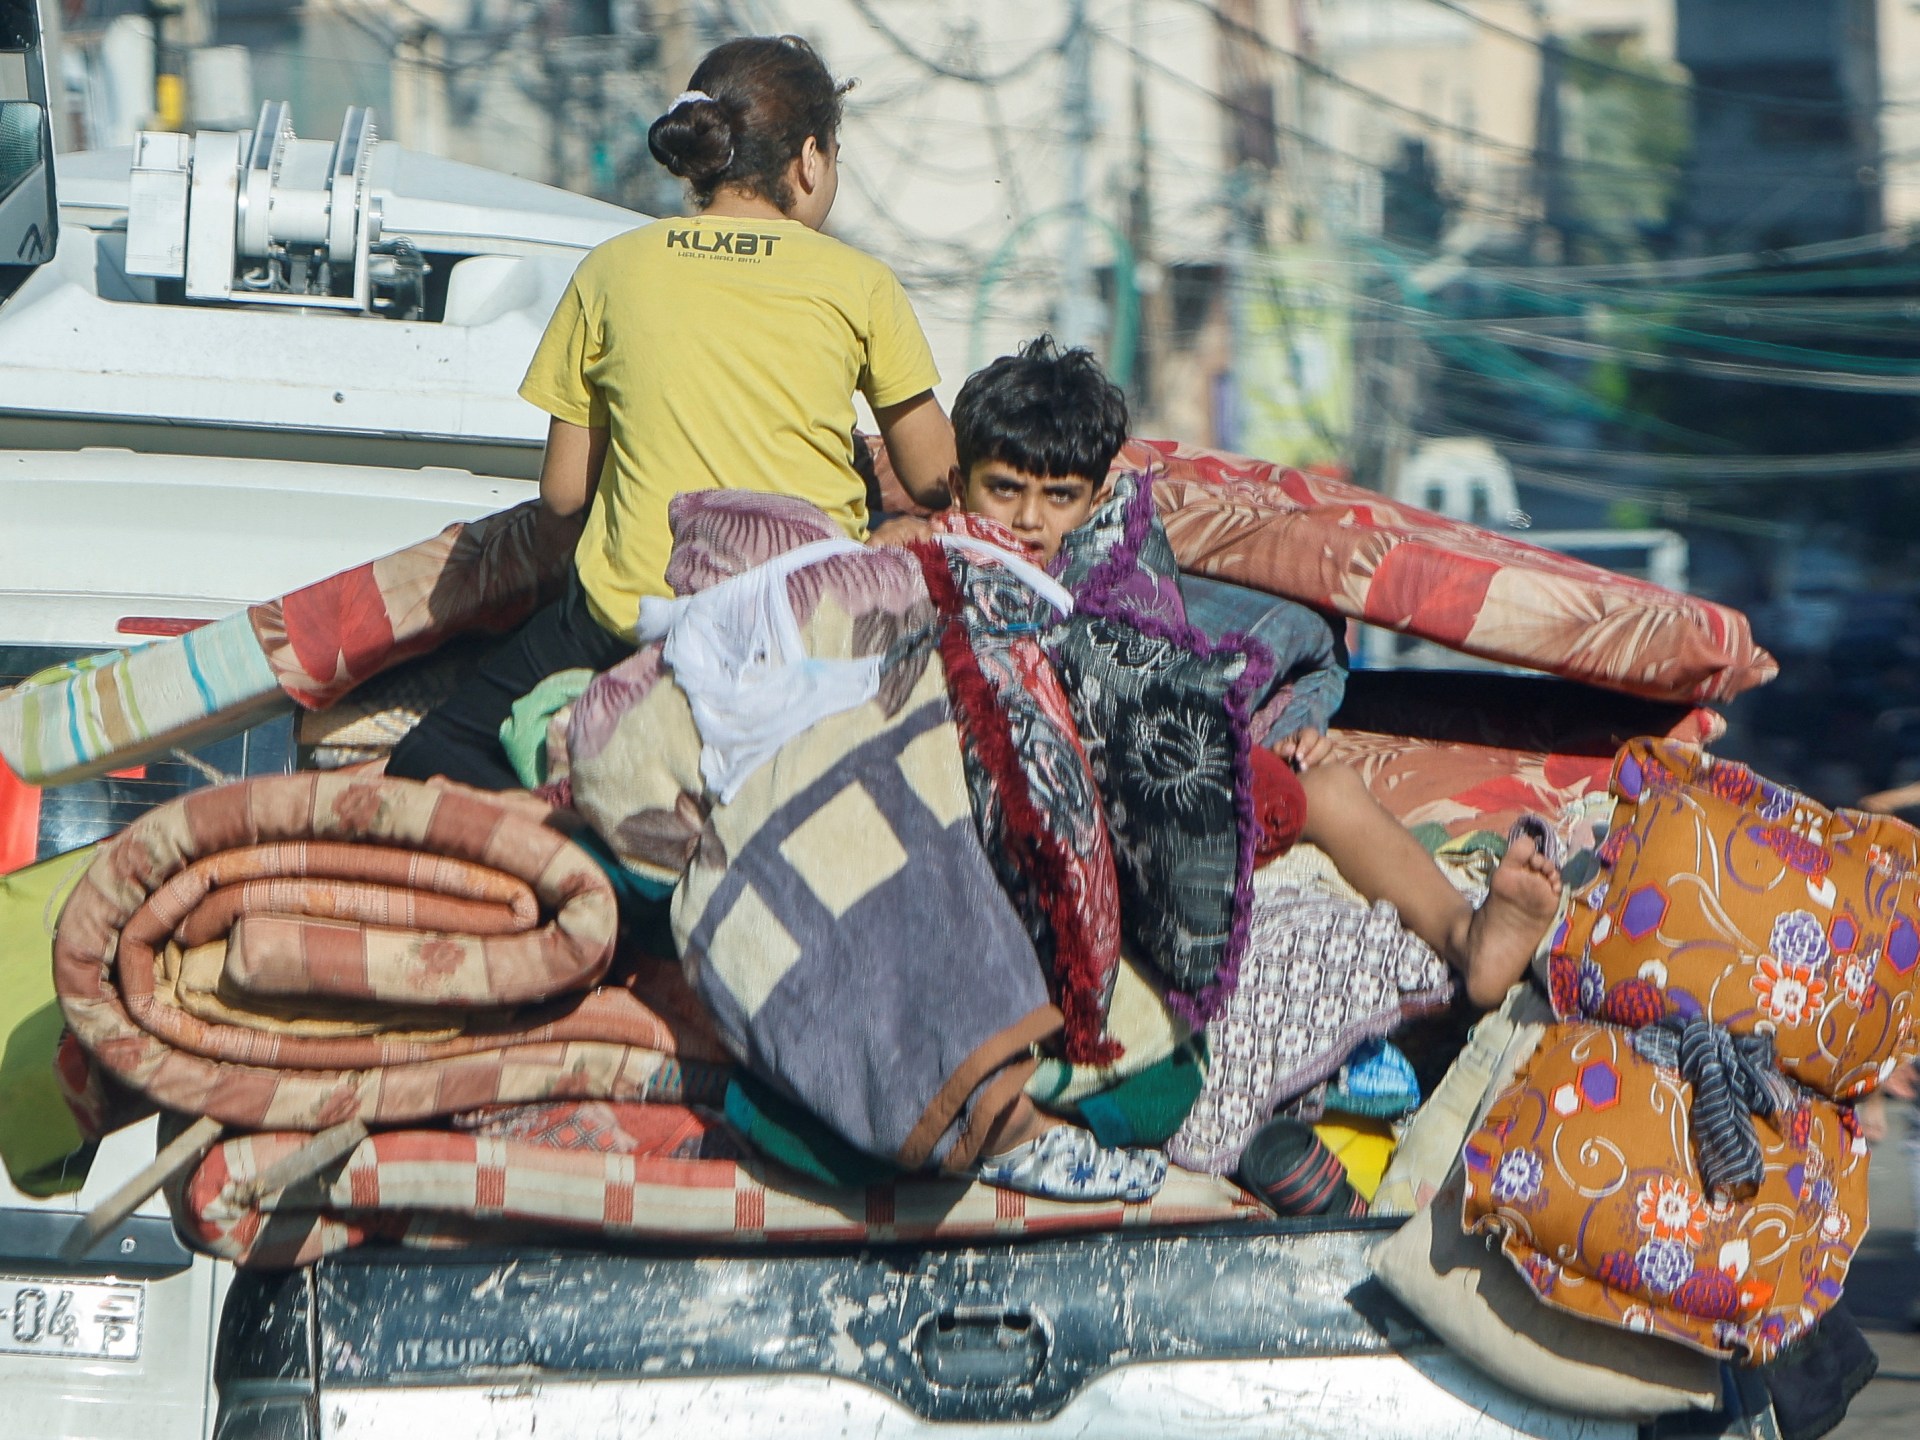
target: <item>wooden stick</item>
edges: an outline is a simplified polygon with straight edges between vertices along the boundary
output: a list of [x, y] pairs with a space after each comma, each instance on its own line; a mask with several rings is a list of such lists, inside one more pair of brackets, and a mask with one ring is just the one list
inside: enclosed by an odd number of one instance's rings
[[77, 1260], [89, 1253], [111, 1231], [132, 1215], [146, 1200], [179, 1175], [200, 1162], [220, 1138], [224, 1130], [222, 1122], [203, 1115], [155, 1155], [154, 1160], [88, 1213], [62, 1248], [62, 1259]]
[[233, 1195], [240, 1203], [251, 1206], [312, 1176], [329, 1165], [351, 1153], [369, 1134], [363, 1121], [356, 1117], [317, 1133], [303, 1146], [268, 1165], [252, 1180], [234, 1187]]

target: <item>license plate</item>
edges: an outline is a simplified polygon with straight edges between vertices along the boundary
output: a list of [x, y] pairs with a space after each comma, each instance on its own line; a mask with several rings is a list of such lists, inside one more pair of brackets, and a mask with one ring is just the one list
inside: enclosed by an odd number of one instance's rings
[[0, 1353], [133, 1361], [139, 1359], [145, 1286], [130, 1282], [27, 1279], [0, 1275]]

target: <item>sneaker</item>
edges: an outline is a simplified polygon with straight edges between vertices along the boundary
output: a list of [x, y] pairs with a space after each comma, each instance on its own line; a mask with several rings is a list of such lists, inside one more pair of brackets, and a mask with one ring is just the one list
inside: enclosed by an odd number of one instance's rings
[[1072, 1202], [1124, 1200], [1128, 1203], [1141, 1203], [1155, 1195], [1166, 1179], [1167, 1163], [1164, 1156], [1151, 1150], [1103, 1148], [1090, 1131], [1063, 1125], [1007, 1152], [981, 1160], [976, 1169], [976, 1176], [987, 1184], [1047, 1199]]

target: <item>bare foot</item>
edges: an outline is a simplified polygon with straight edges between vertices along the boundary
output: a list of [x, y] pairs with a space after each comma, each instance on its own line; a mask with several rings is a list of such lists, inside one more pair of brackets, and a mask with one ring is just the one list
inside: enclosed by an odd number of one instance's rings
[[1556, 916], [1562, 882], [1560, 873], [1531, 836], [1514, 838], [1491, 880], [1489, 896], [1469, 921], [1465, 938], [1464, 972], [1469, 1000], [1483, 1009], [1498, 1005], [1510, 987], [1521, 978]]

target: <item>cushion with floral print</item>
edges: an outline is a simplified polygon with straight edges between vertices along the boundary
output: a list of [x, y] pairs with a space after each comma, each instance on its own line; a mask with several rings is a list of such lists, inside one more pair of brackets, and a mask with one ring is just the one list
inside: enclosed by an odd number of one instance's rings
[[1617, 799], [1612, 831], [1598, 851], [1603, 868], [1575, 902], [1554, 938], [1548, 972], [1556, 1011], [1637, 1027], [1671, 1014], [1707, 1017], [1735, 1033], [1771, 1033], [1781, 1069], [1822, 1094], [1845, 1099], [1868, 1093], [1915, 1051], [1916, 990], [1920, 988], [1920, 919], [1915, 909], [1920, 833], [1894, 818], [1825, 806], [1679, 741], [1637, 739], [1617, 755], [1610, 784]]
[[1149, 476], [1121, 476], [1087, 522], [1066, 536], [1052, 569], [1074, 595], [1075, 611], [1046, 635], [1048, 653], [1065, 688], [1100, 794], [1117, 870], [1123, 933], [1172, 987], [1167, 1002], [1182, 1018], [1199, 1025], [1219, 1014], [1234, 990], [1247, 942], [1258, 831], [1254, 810], [1250, 753], [1252, 708], [1272, 677], [1273, 657], [1263, 644], [1229, 635], [1216, 642], [1186, 623], [1170, 550], [1154, 513]]
[[1816, 1324], [1838, 1298], [1867, 1217], [1867, 1148], [1850, 1107], [1811, 1096], [1772, 1119], [1754, 1117], [1764, 1167], [1757, 1193], [1745, 1200], [1707, 1199], [1685, 1121], [1694, 1097], [1682, 1077], [1639, 1056], [1626, 1029], [1586, 1021], [1552, 1026], [1531, 1061], [1496, 1100], [1463, 1152], [1467, 1192], [1463, 1215], [1466, 1230], [1494, 1234], [1540, 1300], [1613, 1327], [1653, 1333], [1749, 1364], [1763, 1363]]

